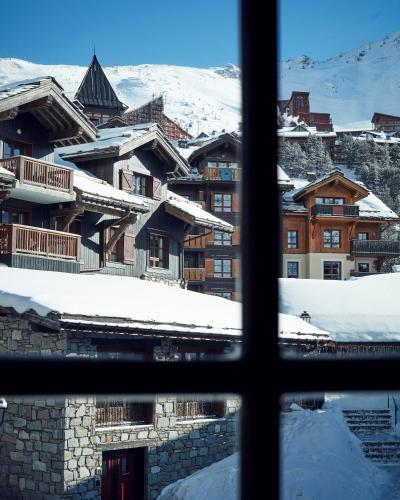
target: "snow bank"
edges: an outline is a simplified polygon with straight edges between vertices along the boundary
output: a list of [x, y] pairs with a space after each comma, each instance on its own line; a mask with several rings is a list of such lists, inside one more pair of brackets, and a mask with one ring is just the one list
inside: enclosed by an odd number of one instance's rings
[[286, 339], [322, 340], [328, 340], [331, 338], [328, 332], [322, 330], [295, 316], [279, 313], [279, 338]]
[[[360, 392], [356, 393], [346, 393], [342, 394], [338, 393], [325, 393], [325, 401], [324, 408], [327, 409], [333, 408], [357, 410], [358, 409], [366, 409], [364, 410], [375, 409], [384, 410], [388, 409], [388, 393], [383, 393]], [[391, 395], [397, 398], [398, 400], [399, 394], [394, 393]]]
[[333, 339], [337, 341], [400, 341], [400, 311], [398, 298], [400, 294], [400, 273], [391, 273], [343, 281], [280, 278], [280, 312], [297, 316], [306, 310], [310, 315], [312, 324], [331, 333]]
[[283, 413], [281, 423], [281, 500], [292, 500], [299, 498], [306, 500], [356, 500], [365, 499], [372, 500], [381, 498], [381, 491], [388, 480], [387, 474], [366, 458], [362, 451], [360, 440], [351, 433], [340, 410], [331, 409], [323, 411], [300, 410]]
[[74, 274], [0, 267], [0, 305], [4, 307], [13, 307], [19, 314], [31, 309], [40, 315], [45, 316], [52, 310], [62, 315], [83, 316], [81, 323], [111, 324], [116, 318], [118, 327], [137, 328], [148, 330], [187, 332], [205, 334], [214, 334], [241, 335], [241, 304], [219, 297], [203, 294], [137, 278], [96, 274]]
[[163, 489], [157, 500], [239, 500], [239, 475], [240, 461], [239, 452], [228, 457], [207, 467], [202, 469], [187, 477], [169, 485]]

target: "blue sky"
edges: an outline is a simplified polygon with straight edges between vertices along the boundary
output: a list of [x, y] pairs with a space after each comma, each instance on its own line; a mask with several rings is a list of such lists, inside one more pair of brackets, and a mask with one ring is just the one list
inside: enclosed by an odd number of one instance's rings
[[322, 0], [280, 0], [279, 33], [280, 59], [289, 59], [305, 54], [316, 60], [326, 59], [339, 53], [351, 50], [366, 42], [378, 41], [386, 35], [400, 31], [400, 2], [396, 0], [338, 0], [332, 1]]
[[239, 64], [239, 52], [238, 43], [239, 35], [238, 0], [21, 0], [15, 0], [11, 2], [1, 2], [1, 18], [10, 20], [1, 24], [0, 57], [12, 57], [45, 64], [74, 64], [86, 66], [91, 61], [94, 43], [98, 57], [103, 66], [153, 63], [194, 66], [199, 67], [222, 66], [229, 62]]

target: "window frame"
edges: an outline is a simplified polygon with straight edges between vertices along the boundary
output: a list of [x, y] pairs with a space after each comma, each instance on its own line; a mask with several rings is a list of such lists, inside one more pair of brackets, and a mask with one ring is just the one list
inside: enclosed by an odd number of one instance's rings
[[[300, 264], [299, 261], [286, 261], [286, 268], [287, 266], [286, 273], [288, 278], [294, 278], [298, 279], [299, 277]], [[291, 265], [295, 264], [296, 266], [296, 276], [292, 275], [289, 275], [289, 264]]]
[[[149, 231], [149, 237], [148, 264], [148, 268], [152, 270], [156, 269], [165, 270], [170, 270], [169, 263], [170, 238], [168, 235], [164, 234], [154, 231]], [[154, 265], [155, 262], [160, 262], [160, 257], [152, 255], [152, 250], [157, 248], [153, 245], [152, 247], [152, 240], [155, 238], [159, 238], [163, 243], [161, 248], [157, 247], [160, 252], [161, 249], [163, 256], [161, 260], [163, 264], [166, 264], [166, 266]]]
[[[299, 247], [298, 232], [299, 234], [298, 230], [287, 229], [287, 248], [291, 250], [294, 249], [298, 249]], [[292, 236], [294, 236], [294, 241], [292, 241]]]
[[[214, 265], [213, 277], [216, 278], [232, 278], [232, 267], [233, 269], [232, 262], [232, 258], [215, 258], [213, 263]], [[216, 269], [216, 263], [221, 260], [221, 272], [217, 272]], [[229, 261], [229, 271], [225, 271], [225, 263]]]
[[[213, 195], [213, 211], [219, 213], [230, 213], [232, 212], [232, 208], [233, 198], [232, 193], [224, 193], [214, 192]], [[221, 204], [219, 205], [216, 204], [217, 196], [221, 196]], [[229, 203], [226, 203], [226, 198], [227, 200], [229, 196]]]
[[[342, 245], [341, 229], [325, 229], [323, 230], [322, 239], [322, 244], [323, 248], [336, 249], [340, 249]], [[334, 235], [333, 233], [337, 233], [337, 235], [336, 234]], [[337, 237], [337, 241], [336, 242], [336, 237]]]

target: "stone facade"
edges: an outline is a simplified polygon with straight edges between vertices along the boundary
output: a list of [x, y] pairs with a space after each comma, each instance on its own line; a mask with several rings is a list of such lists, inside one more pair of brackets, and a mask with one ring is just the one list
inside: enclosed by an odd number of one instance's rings
[[[150, 423], [145, 425], [122, 424], [96, 425], [96, 398], [63, 396], [52, 398], [7, 398], [8, 406], [0, 435], [0, 499], [42, 500], [85, 500], [101, 498], [102, 456], [104, 452], [142, 448], [144, 458], [143, 477], [146, 499], [155, 499], [163, 487], [236, 451], [238, 444], [238, 417], [240, 402], [235, 397], [224, 401], [224, 418], [178, 419], [176, 395], [154, 397], [150, 402], [153, 411]], [[97, 348], [88, 335], [72, 334], [62, 330], [58, 332], [40, 331], [40, 328], [19, 317], [0, 317], [0, 351], [18, 354], [29, 354], [97, 357]], [[153, 358], [160, 361], [170, 361], [179, 359], [178, 348], [174, 341], [157, 340], [153, 348]]]

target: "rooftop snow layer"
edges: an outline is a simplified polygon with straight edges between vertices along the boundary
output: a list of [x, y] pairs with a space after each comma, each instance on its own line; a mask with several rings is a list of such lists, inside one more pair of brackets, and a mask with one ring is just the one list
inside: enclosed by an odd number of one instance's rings
[[277, 166], [277, 174], [278, 184], [287, 185], [292, 185], [292, 182], [290, 178], [278, 164]]
[[301, 319], [297, 316], [279, 313], [279, 329], [278, 334], [280, 339], [313, 340], [328, 340], [332, 338], [327, 331], [324, 331], [313, 325]]
[[74, 316], [85, 316], [79, 323], [112, 324], [122, 327], [149, 330], [215, 335], [222, 334], [240, 336], [242, 328], [241, 321], [241, 304], [223, 298], [195, 292], [137, 278], [96, 274], [74, 274], [0, 267], [0, 306], [14, 308], [19, 314], [32, 309], [42, 317], [53, 311], [58, 313], [75, 323]]
[[4, 175], [12, 177], [15, 177], [15, 174], [12, 172], [8, 170], [3, 167], [0, 166], [0, 175]]
[[202, 208], [200, 204], [196, 203], [168, 190], [167, 193], [167, 204], [175, 208], [194, 219], [194, 224], [207, 227], [214, 227], [221, 230], [231, 232], [233, 231], [233, 226], [227, 222], [216, 217]]
[[4, 85], [0, 86], [0, 100], [13, 96], [17, 95], [37, 87], [41, 81], [52, 79], [48, 76], [44, 76], [42, 77], [38, 77], [33, 79], [29, 79], [18, 81]]
[[400, 311], [398, 299], [400, 295], [400, 273], [391, 273], [346, 280], [346, 281], [280, 278], [280, 312], [297, 316], [306, 310], [310, 315], [312, 323], [319, 328], [329, 331], [334, 340], [343, 342], [372, 341], [383, 342], [400, 341]]

